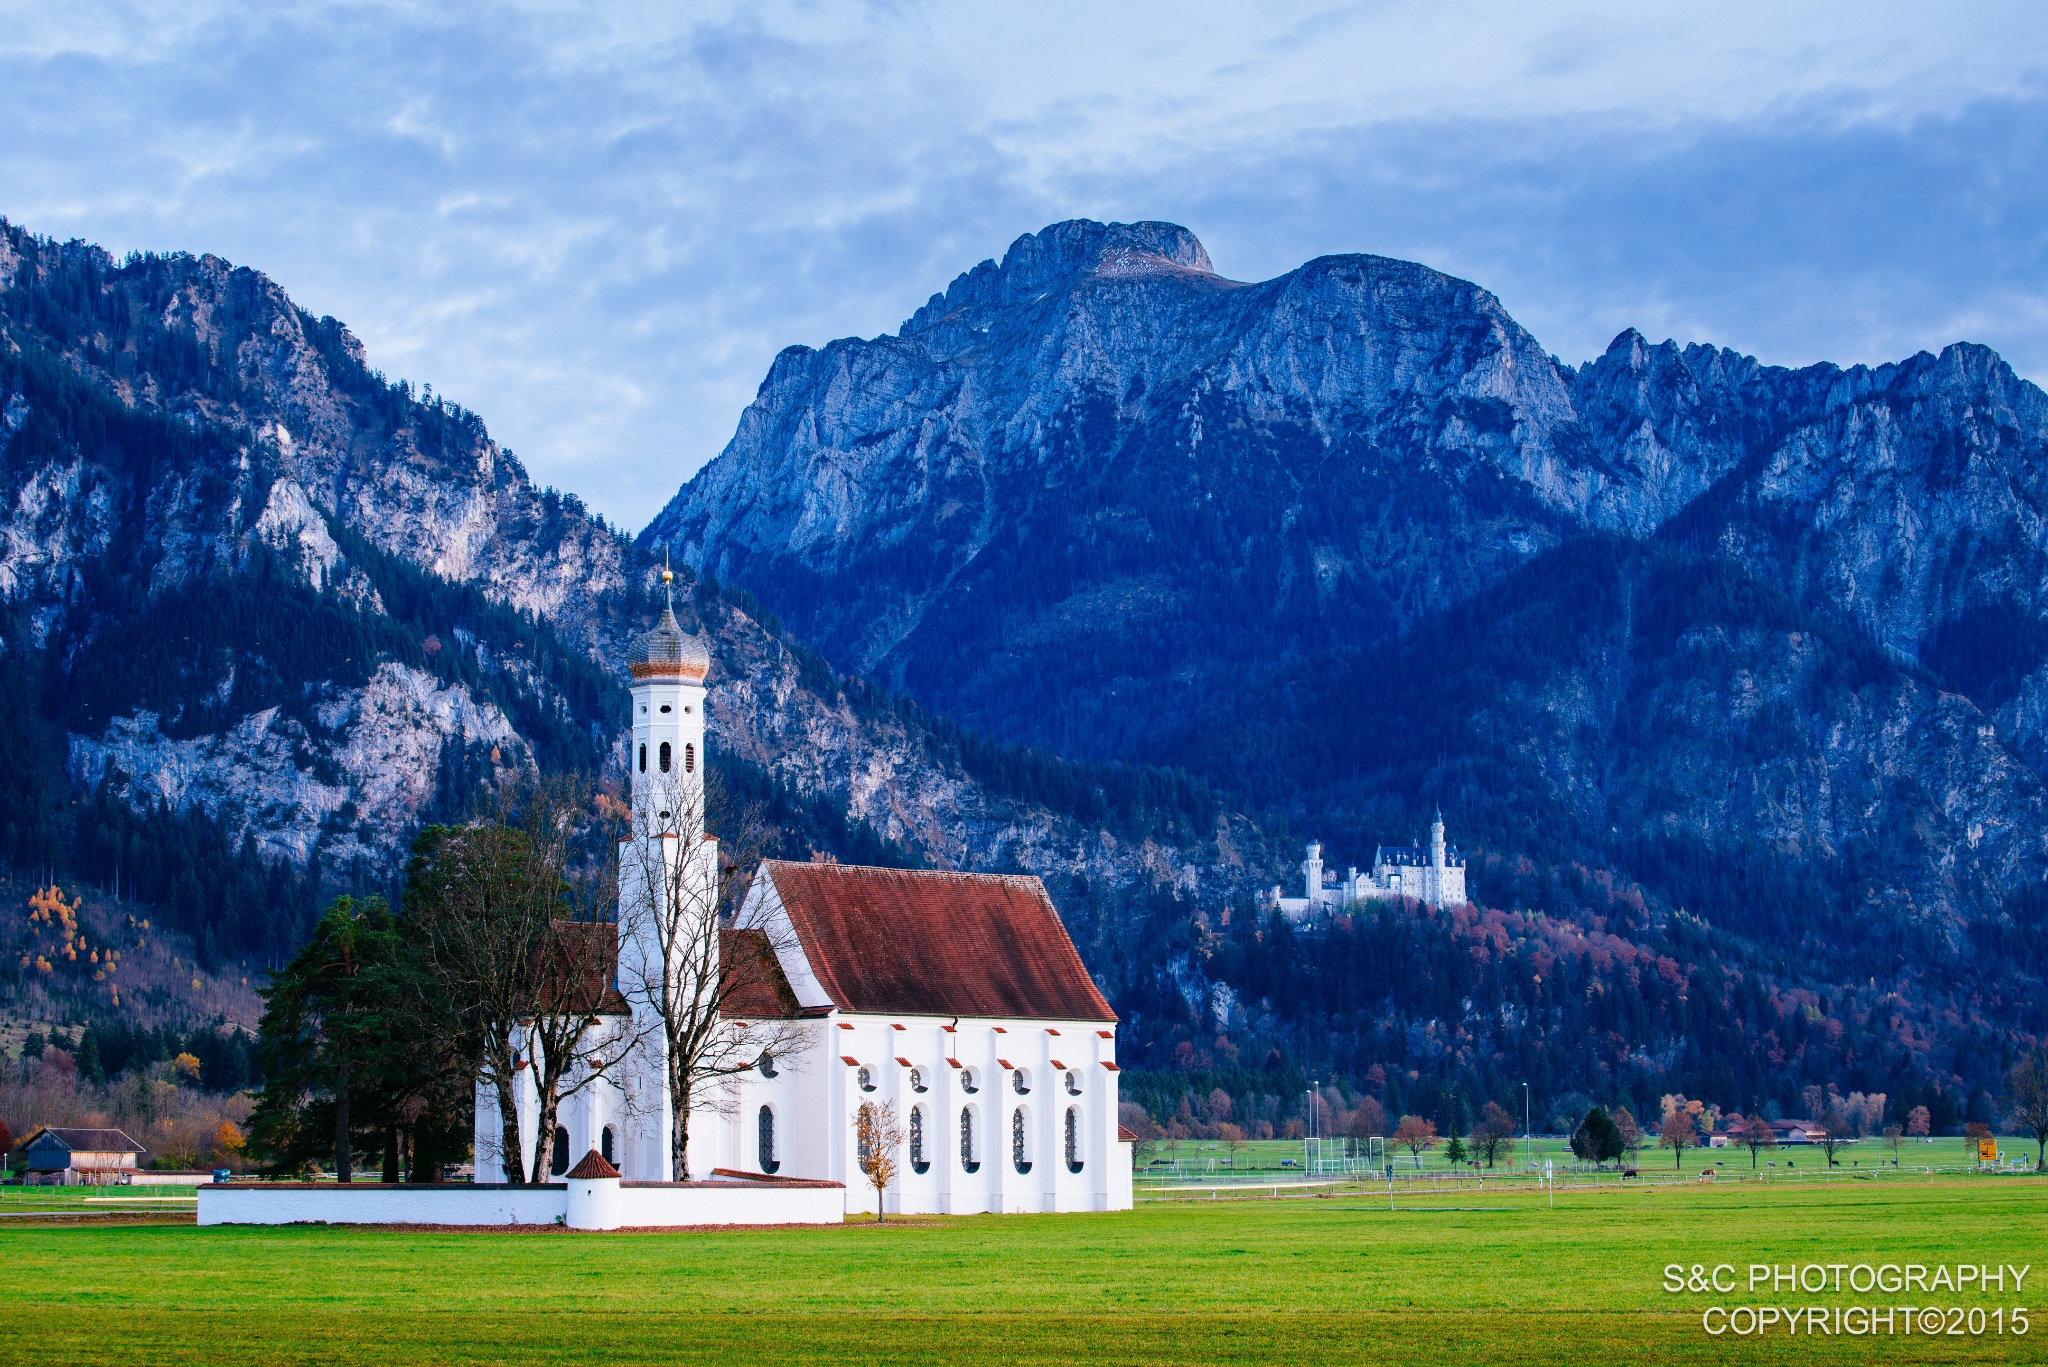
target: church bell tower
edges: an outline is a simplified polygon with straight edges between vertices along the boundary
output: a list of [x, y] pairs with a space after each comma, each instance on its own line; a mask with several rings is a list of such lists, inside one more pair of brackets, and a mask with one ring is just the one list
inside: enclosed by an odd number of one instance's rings
[[[704, 686], [711, 658], [702, 636], [683, 631], [673, 611], [672, 599], [653, 628], [634, 639], [627, 658], [632, 679], [633, 733], [629, 764], [636, 827], [693, 839], [703, 832]], [[673, 572], [663, 569], [664, 585], [672, 584]]]
[[703, 984], [718, 973], [718, 847], [705, 830], [704, 708], [710, 653], [703, 635], [684, 631], [673, 610], [671, 571], [661, 572], [670, 600], [653, 628], [633, 638], [626, 658], [631, 676], [632, 731], [628, 756], [632, 819], [631, 833], [620, 843], [618, 989], [632, 1005], [639, 1057], [625, 1084], [633, 1092], [625, 1161], [619, 1165], [630, 1181], [668, 1181], [673, 1175], [671, 1139], [674, 1116], [667, 1084], [668, 1023], [702, 995]]

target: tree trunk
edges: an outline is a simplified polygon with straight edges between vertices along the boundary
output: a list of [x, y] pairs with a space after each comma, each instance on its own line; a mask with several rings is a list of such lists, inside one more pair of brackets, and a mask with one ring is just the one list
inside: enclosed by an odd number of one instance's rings
[[688, 1155], [691, 1082], [687, 1072], [679, 1072], [674, 1077], [671, 1088], [673, 1115], [671, 1134], [672, 1180], [689, 1181]]
[[337, 1182], [346, 1184], [354, 1181], [350, 1147], [349, 1074], [345, 1063], [340, 1070], [335, 1091], [335, 1133]]
[[[535, 1182], [542, 1182], [553, 1176], [551, 1158], [558, 1111], [557, 1089], [552, 1086], [543, 1091], [539, 1099], [536, 1132], [536, 1148], [531, 1170]], [[570, 1163], [575, 1162], [575, 1156], [570, 1154]]]
[[401, 1180], [399, 1147], [400, 1143], [398, 1127], [394, 1124], [386, 1126], [382, 1167], [380, 1180], [385, 1183], [396, 1183]]
[[496, 1081], [501, 1122], [501, 1150], [505, 1181], [515, 1185], [524, 1185], [528, 1181], [523, 1167], [524, 1157], [521, 1145], [514, 1089], [511, 1078], [501, 1072]]

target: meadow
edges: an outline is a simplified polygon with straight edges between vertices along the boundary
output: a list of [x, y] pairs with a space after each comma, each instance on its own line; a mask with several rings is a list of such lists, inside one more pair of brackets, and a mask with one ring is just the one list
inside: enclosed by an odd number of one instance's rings
[[[2048, 1361], [2043, 1336], [1868, 1339], [1775, 1334], [1761, 1342], [1707, 1337], [1699, 1316], [1707, 1304], [1770, 1301], [1769, 1295], [1666, 1293], [1666, 1264], [1997, 1262], [2036, 1266], [2025, 1295], [1934, 1294], [1931, 1304], [2029, 1304], [2048, 1279], [2048, 1182], [2034, 1177], [1768, 1185], [1754, 1182], [1563, 1190], [1554, 1210], [1537, 1194], [1406, 1194], [1392, 1213], [1382, 1195], [1147, 1201], [1131, 1214], [913, 1219], [826, 1229], [603, 1234], [354, 1230], [337, 1227], [201, 1228], [187, 1224], [4, 1222], [0, 1242], [12, 1292], [0, 1306], [0, 1360], [75, 1363], [771, 1363], [1559, 1363], [1598, 1360], [1693, 1362]], [[1777, 1303], [1886, 1301], [1846, 1293], [1775, 1297]]]

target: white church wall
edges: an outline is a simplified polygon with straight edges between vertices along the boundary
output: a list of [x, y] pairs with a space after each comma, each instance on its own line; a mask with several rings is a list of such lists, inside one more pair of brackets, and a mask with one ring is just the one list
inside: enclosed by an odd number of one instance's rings
[[[416, 1186], [378, 1184], [257, 1184], [202, 1187], [198, 1215], [200, 1225], [365, 1224], [439, 1224], [465, 1226], [566, 1225], [580, 1229], [809, 1224], [834, 1225], [844, 1221], [844, 1190], [832, 1183], [793, 1185], [710, 1181], [669, 1184], [633, 1184], [601, 1179], [526, 1187], [460, 1184]], [[228, 1192], [230, 1200], [211, 1199]]]
[[418, 1186], [372, 1183], [348, 1184], [305, 1184], [222, 1185], [200, 1188], [198, 1224], [355, 1224], [544, 1225], [559, 1223], [566, 1215], [565, 1192], [561, 1186], [522, 1187], [476, 1184]]

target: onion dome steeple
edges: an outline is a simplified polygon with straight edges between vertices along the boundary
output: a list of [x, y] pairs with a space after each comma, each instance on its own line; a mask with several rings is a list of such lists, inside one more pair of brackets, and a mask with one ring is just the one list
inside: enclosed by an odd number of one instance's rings
[[684, 631], [673, 610], [672, 592], [673, 574], [666, 566], [661, 574], [665, 587], [669, 587], [669, 601], [658, 621], [649, 631], [636, 635], [628, 646], [627, 665], [634, 680], [673, 679], [701, 685], [708, 672], [711, 655], [702, 634]]

